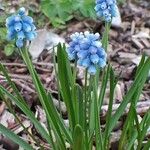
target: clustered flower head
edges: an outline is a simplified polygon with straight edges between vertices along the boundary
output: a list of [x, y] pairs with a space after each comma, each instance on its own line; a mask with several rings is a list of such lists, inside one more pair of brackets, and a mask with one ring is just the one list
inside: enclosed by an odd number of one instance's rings
[[90, 33], [87, 31], [83, 33], [81, 32], [79, 33], [77, 32], [71, 35], [71, 41], [67, 49], [68, 56], [70, 60], [76, 60], [78, 64], [79, 65], [84, 67], [87, 68], [88, 72], [93, 75], [96, 73], [96, 67], [103, 68], [106, 64], [106, 59], [107, 55], [105, 51], [102, 47], [102, 43], [99, 41], [100, 37], [99, 33], [94, 33], [96, 34]]
[[15, 39], [16, 41], [16, 46], [19, 48], [23, 47], [24, 43], [24, 42], [28, 40], [29, 41], [33, 40], [36, 36], [36, 30], [35, 32], [36, 28], [35, 25], [34, 25], [32, 17], [25, 15], [25, 8], [23, 7], [21, 8], [20, 8], [18, 12], [17, 13], [17, 14], [11, 16], [6, 19], [7, 34], [7, 38], [8, 40], [12, 40]]
[[117, 7], [116, 0], [96, 0], [96, 4], [95, 9], [98, 17], [102, 18], [107, 22], [111, 22], [112, 18], [116, 16], [116, 11]]

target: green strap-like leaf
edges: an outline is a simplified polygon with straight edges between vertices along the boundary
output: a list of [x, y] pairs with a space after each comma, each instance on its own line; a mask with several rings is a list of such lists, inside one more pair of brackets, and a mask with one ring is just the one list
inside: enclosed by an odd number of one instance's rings
[[80, 125], [76, 125], [75, 127], [73, 139], [73, 150], [82, 150], [83, 148], [83, 130], [81, 126]]
[[115, 79], [115, 75], [111, 66], [110, 71], [110, 92], [109, 101], [108, 110], [106, 118], [106, 123], [105, 127], [104, 136], [103, 135], [104, 139], [104, 148], [108, 149], [107, 148], [109, 147], [108, 143], [109, 139], [108, 129], [109, 131], [110, 122], [112, 115], [112, 108], [113, 104], [114, 96], [115, 87], [117, 83], [117, 80]]
[[143, 150], [149, 150], [150, 146], [150, 139], [145, 145], [143, 148]]
[[76, 123], [76, 119], [75, 114], [73, 102], [71, 89], [73, 81], [73, 78], [70, 65], [68, 59], [67, 60], [67, 55], [65, 50], [59, 43], [57, 50], [58, 70], [58, 74], [61, 90], [61, 94], [68, 110], [67, 109], [69, 117], [69, 118], [71, 125], [72, 128], [74, 129]]
[[[34, 84], [40, 101], [45, 111], [47, 118], [49, 122], [52, 126], [54, 133], [56, 137], [59, 142], [59, 144], [58, 144], [61, 148], [62, 150], [65, 149], [65, 140], [63, 135], [62, 137], [62, 132], [64, 132], [64, 136], [65, 135], [69, 136], [66, 128], [63, 129], [65, 130], [60, 130], [62, 129], [61, 122], [62, 124], [61, 120], [57, 119], [56, 116], [58, 116], [57, 112], [54, 112], [52, 109], [52, 107], [50, 103], [51, 99], [49, 98], [47, 93], [37, 73], [34, 67], [30, 58], [29, 57], [28, 51], [27, 49], [23, 49], [25, 50], [20, 51], [25, 63], [26, 63], [27, 66], [31, 75]], [[51, 134], [50, 131], [49, 134]], [[69, 138], [68, 140], [70, 140]]]
[[16, 143], [26, 150], [34, 150], [31, 146], [22, 139], [17, 135], [15, 134], [11, 131], [1, 124], [0, 125], [0, 132]]
[[135, 93], [138, 86], [144, 86], [144, 84], [141, 84], [141, 79], [143, 82], [144, 78], [146, 80], [150, 67], [150, 58], [148, 58], [143, 66], [140, 70], [136, 77], [135, 76], [135, 80], [130, 89], [126, 95], [123, 99], [123, 100], [119, 107], [113, 116], [110, 122], [110, 125], [108, 133], [110, 134], [112, 130], [116, 124], [116, 123], [120, 117], [123, 113], [128, 103], [130, 102], [133, 95]]
[[[144, 130], [146, 129], [147, 130], [149, 128], [150, 124], [150, 111], [148, 111], [144, 116], [139, 126], [140, 126], [140, 128], [141, 132], [145, 132]], [[134, 128], [132, 136], [129, 140], [129, 142], [127, 146], [127, 149], [132, 149], [130, 148], [134, 145], [136, 138], [137, 140], [138, 134], [138, 133]], [[140, 139], [143, 139], [143, 137], [144, 136], [140, 136]], [[144, 134], [142, 133], [139, 134], [141, 135], [141, 134], [145, 135], [145, 133]], [[144, 126], [147, 124], [147, 127]]]
[[48, 134], [44, 128], [42, 126], [38, 120], [37, 120], [32, 112], [28, 107], [28, 106], [23, 103], [7, 91], [4, 87], [0, 85], [0, 89], [1, 93], [2, 93], [8, 97], [10, 101], [11, 99], [14, 103], [15, 102], [16, 105], [25, 113], [35, 126], [35, 128], [39, 131], [43, 138], [44, 138], [49, 142], [50, 140], [48, 139], [50, 139]]

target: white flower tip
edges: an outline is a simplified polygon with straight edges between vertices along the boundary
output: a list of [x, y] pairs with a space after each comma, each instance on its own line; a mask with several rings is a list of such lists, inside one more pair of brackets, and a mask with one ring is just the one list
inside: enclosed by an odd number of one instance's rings
[[19, 10], [23, 12], [25, 12], [25, 8], [23, 7], [22, 6]]
[[89, 35], [91, 33], [89, 31], [85, 31], [84, 34], [85, 35]]

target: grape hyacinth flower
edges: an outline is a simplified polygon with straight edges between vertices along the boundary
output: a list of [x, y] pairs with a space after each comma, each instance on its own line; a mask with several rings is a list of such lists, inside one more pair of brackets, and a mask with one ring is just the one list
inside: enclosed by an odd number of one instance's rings
[[112, 18], [115, 17], [116, 17], [116, 12], [117, 6], [116, 2], [117, 4], [116, 0], [96, 0], [96, 3], [95, 10], [98, 17], [102, 18], [107, 22], [111, 22]]
[[36, 28], [33, 22], [33, 21], [32, 17], [25, 15], [25, 8], [23, 7], [21, 8], [20, 8], [18, 12], [15, 14], [11, 16], [6, 19], [7, 35], [7, 39], [10, 40], [14, 40], [15, 38], [16, 42], [16, 46], [19, 48], [23, 47], [24, 46], [24, 42], [26, 41], [30, 41], [34, 39], [35, 38], [37, 33], [36, 32]]
[[96, 67], [103, 68], [106, 64], [106, 59], [107, 55], [105, 51], [102, 46], [102, 44], [99, 40], [100, 36], [99, 33], [94, 33], [96, 34], [90, 33], [87, 31], [83, 33], [81, 32], [79, 33], [77, 32], [71, 35], [71, 41], [67, 49], [68, 56], [70, 60], [76, 60], [79, 66], [81, 66], [87, 68], [88, 72], [93, 75], [96, 73]]

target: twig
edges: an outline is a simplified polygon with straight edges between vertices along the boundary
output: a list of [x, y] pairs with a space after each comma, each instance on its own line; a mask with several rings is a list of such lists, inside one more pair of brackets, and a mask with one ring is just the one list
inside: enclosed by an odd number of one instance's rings
[[[19, 85], [21, 88], [25, 89], [26, 91], [29, 91], [30, 93], [37, 93], [35, 92], [36, 91], [30, 88], [29, 86], [26, 85], [24, 82], [24, 81], [21, 80], [19, 81], [19, 80], [14, 80], [14, 81], [17, 85]], [[23, 82], [23, 83], [22, 83]]]
[[[150, 100], [146, 101], [141, 101], [137, 103], [137, 109], [136, 107], [137, 113], [138, 114], [140, 114], [141, 115], [147, 112], [150, 108]], [[105, 118], [107, 113], [108, 107], [108, 105], [103, 105], [102, 107], [100, 116]], [[113, 108], [112, 113], [114, 114], [118, 108], [120, 104], [113, 104]], [[130, 104], [128, 104], [123, 115], [126, 115], [128, 113], [130, 106]]]
[[[4, 62], [0, 63], [3, 64], [5, 66], [15, 66], [22, 67], [26, 67], [26, 65], [22, 63], [2, 63]], [[52, 63], [42, 62], [33, 62], [33, 64], [42, 66], [53, 67], [54, 65]]]

